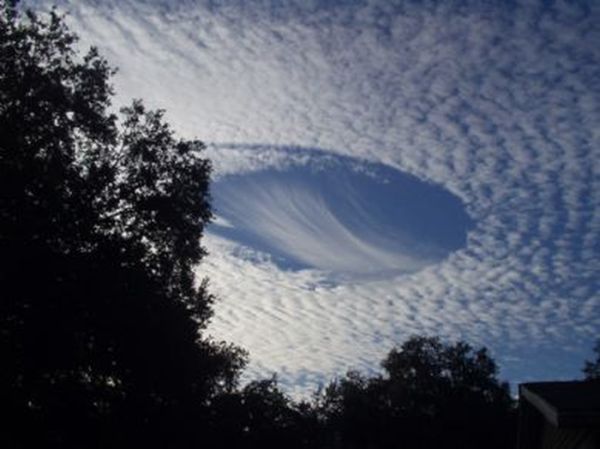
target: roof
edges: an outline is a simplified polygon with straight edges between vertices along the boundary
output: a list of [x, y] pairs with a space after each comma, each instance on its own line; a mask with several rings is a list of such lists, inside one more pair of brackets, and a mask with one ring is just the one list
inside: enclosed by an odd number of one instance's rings
[[572, 381], [574, 382], [549, 382], [529, 383], [520, 385], [520, 396], [525, 399], [538, 410], [542, 413], [544, 417], [556, 427], [577, 427], [600, 426], [600, 382]]

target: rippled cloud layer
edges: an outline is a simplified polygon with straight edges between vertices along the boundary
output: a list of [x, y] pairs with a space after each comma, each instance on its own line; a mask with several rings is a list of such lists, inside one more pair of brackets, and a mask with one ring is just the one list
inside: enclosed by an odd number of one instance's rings
[[[251, 376], [277, 371], [286, 387], [300, 391], [350, 367], [372, 369], [392, 344], [413, 333], [436, 333], [490, 346], [503, 367], [503, 375], [514, 381], [576, 376], [600, 329], [600, 26], [598, 2], [423, 2], [355, 1], [285, 2], [123, 1], [58, 1], [82, 37], [82, 44], [95, 43], [120, 70], [115, 80], [120, 103], [137, 96], [168, 110], [167, 117], [181, 134], [217, 143], [210, 150], [218, 174], [214, 193], [230, 216], [219, 225], [249, 219], [240, 203], [225, 205], [226, 198], [259, 201], [250, 208], [264, 220], [250, 219], [253, 236], [272, 237], [256, 246], [225, 232], [212, 232], [206, 239], [212, 254], [198, 271], [209, 276], [221, 299], [211, 331], [219, 337], [239, 342], [252, 352]], [[432, 263], [411, 253], [404, 272], [356, 282], [341, 282], [328, 274], [333, 265], [306, 256], [322, 248], [293, 247], [297, 231], [314, 243], [320, 237], [297, 225], [305, 218], [324, 218], [306, 148], [319, 148], [333, 156], [379, 164], [444, 189], [462, 201], [470, 222], [464, 244]], [[272, 255], [299, 257], [304, 269], [285, 270]], [[383, 246], [366, 238], [378, 225], [365, 223], [356, 233], [379, 251]], [[293, 159], [298, 183], [286, 186], [282, 176]], [[341, 238], [334, 219], [317, 231]], [[351, 255], [344, 258], [352, 265], [355, 252], [339, 241]], [[294, 236], [276, 229], [288, 225]], [[360, 192], [347, 195], [347, 202], [361, 196]], [[385, 250], [375, 259], [387, 261]]]

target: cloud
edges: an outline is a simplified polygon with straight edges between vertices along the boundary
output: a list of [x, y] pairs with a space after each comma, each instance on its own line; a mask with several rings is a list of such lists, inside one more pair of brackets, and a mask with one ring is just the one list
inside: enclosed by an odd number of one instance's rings
[[[237, 145], [233, 147], [237, 161], [260, 159], [263, 163], [251, 173], [246, 170], [228, 175], [218, 174], [212, 188], [215, 211], [220, 220], [225, 220], [225, 227], [216, 223], [209, 231], [272, 256], [274, 262], [283, 269], [317, 269], [327, 272], [330, 277], [343, 277], [355, 281], [374, 276], [390, 277], [394, 274], [414, 272], [442, 260], [451, 252], [463, 247], [471, 222], [458, 199], [443, 189], [382, 165], [333, 155], [322, 151], [295, 147], [285, 148], [251, 145], [244, 147]], [[229, 157], [221, 154], [230, 150], [223, 145], [211, 152], [211, 157], [220, 160]], [[268, 166], [266, 160], [273, 160], [274, 165]], [[279, 154], [278, 159], [272, 158], [271, 154]], [[261, 157], [265, 151], [268, 157]]]
[[[259, 147], [248, 157], [248, 142], [268, 143], [273, 146], [323, 148], [333, 154], [382, 164], [445, 188], [462, 200], [475, 226], [468, 232], [465, 247], [417, 272], [355, 283], [332, 282], [318, 266], [298, 271], [283, 270], [263, 253], [215, 235], [207, 237], [212, 254], [198, 271], [209, 276], [221, 298], [211, 330], [220, 337], [238, 342], [250, 349], [253, 361], [248, 376], [279, 370], [283, 384], [296, 392], [349, 367], [371, 369], [392, 344], [412, 333], [437, 333], [490, 346], [503, 364], [503, 374], [513, 380], [576, 376], [587, 350], [600, 332], [600, 132], [596, 124], [600, 123], [600, 9], [595, 2], [423, 2], [269, 2], [137, 1], [103, 2], [80, 0], [59, 2], [86, 43], [94, 42], [121, 69], [115, 81], [120, 104], [130, 97], [142, 97], [168, 110], [167, 117], [181, 134], [210, 142], [239, 144], [214, 162], [222, 176], [254, 172], [264, 167], [285, 166], [295, 156]], [[318, 213], [313, 195], [296, 206], [301, 215]], [[264, 206], [281, 206], [281, 198], [269, 197]], [[282, 215], [291, 220], [293, 209]]]

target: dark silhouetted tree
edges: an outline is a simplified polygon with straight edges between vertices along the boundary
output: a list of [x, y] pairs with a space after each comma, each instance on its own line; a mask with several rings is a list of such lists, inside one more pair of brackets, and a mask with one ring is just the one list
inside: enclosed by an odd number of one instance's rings
[[219, 441], [221, 448], [243, 447], [258, 448], [288, 448], [293, 449], [322, 447], [320, 438], [322, 428], [311, 405], [306, 402], [296, 402], [291, 399], [279, 388], [276, 377], [269, 379], [250, 382], [243, 389], [221, 395], [215, 399], [213, 410], [223, 437]]
[[316, 404], [327, 417], [330, 431], [338, 434], [331, 439], [335, 448], [335, 442], [346, 448], [362, 448], [366, 447], [385, 448], [399, 447], [414, 448], [436, 448], [440, 447], [459, 448], [511, 448], [514, 442], [514, 405], [507, 385], [498, 381], [496, 365], [484, 348], [476, 351], [465, 343], [447, 344], [434, 337], [414, 337], [389, 353], [382, 363], [386, 375], [369, 378], [352, 372], [328, 386]]
[[600, 381], [600, 338], [596, 343], [595, 348], [594, 346], [594, 351], [596, 355], [596, 360], [586, 360], [583, 370], [584, 375], [586, 380], [595, 381]]
[[200, 336], [211, 314], [212, 297], [203, 283], [196, 283], [193, 269], [205, 252], [199, 244], [204, 225], [211, 216], [208, 190], [210, 164], [198, 154], [204, 149], [201, 142], [176, 139], [160, 111], [147, 111], [139, 100], [123, 110], [121, 123], [109, 110], [112, 91], [109, 81], [113, 71], [93, 47], [82, 59], [75, 50], [76, 36], [68, 30], [62, 18], [54, 12], [41, 19], [31, 12], [21, 16], [14, 1], [0, 1], [0, 370], [0, 408], [4, 417], [0, 441], [3, 447], [189, 447], [210, 437], [208, 403], [216, 394], [233, 389], [245, 358], [241, 350]]

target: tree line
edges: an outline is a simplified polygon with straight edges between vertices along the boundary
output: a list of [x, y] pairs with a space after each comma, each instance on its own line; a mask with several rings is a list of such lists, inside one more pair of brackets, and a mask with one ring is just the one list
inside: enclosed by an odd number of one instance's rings
[[[451, 344], [434, 337], [414, 337], [392, 350], [382, 362], [383, 374], [368, 378], [353, 371], [317, 391], [310, 401], [292, 401], [272, 378], [240, 386], [239, 378], [248, 358], [244, 349], [208, 338], [204, 331], [211, 317], [213, 300], [205, 280], [195, 280], [193, 269], [206, 253], [200, 243], [204, 228], [211, 218], [209, 186], [211, 168], [200, 141], [178, 139], [159, 111], [151, 111], [138, 99], [115, 115], [111, 110], [113, 69], [94, 47], [81, 57], [75, 49], [77, 38], [57, 12], [41, 17], [30, 11], [22, 13], [14, 0], [0, 0], [0, 409], [1, 422], [0, 445], [11, 448], [168, 448], [217, 447], [356, 448], [513, 447], [515, 428], [515, 406], [507, 385], [498, 380], [496, 364], [484, 348], [475, 349], [463, 342]], [[600, 362], [587, 362], [586, 375], [598, 378]]]

